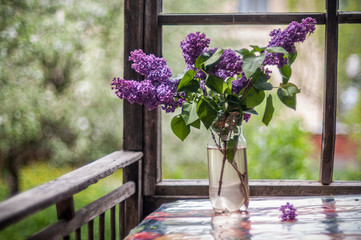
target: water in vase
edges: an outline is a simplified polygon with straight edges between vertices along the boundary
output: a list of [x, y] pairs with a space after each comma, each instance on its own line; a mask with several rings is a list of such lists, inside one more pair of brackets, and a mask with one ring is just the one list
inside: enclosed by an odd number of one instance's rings
[[[249, 198], [249, 190], [247, 170], [246, 147], [237, 148], [233, 164], [226, 160], [224, 166], [223, 175], [221, 178], [221, 172], [223, 161], [223, 149], [215, 147], [207, 147], [208, 155], [209, 191], [209, 196], [214, 209], [216, 213], [228, 212], [232, 212], [240, 210], [244, 210], [248, 208]], [[219, 184], [222, 177], [222, 185]]]

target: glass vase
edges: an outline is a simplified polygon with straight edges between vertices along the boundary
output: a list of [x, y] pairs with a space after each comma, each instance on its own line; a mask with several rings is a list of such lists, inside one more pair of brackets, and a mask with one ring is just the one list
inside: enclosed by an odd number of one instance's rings
[[225, 116], [219, 116], [210, 128], [210, 134], [207, 146], [208, 169], [209, 183], [209, 197], [213, 208], [216, 213], [235, 212], [233, 211], [247, 210], [249, 202], [250, 196], [248, 180], [246, 147], [246, 141], [243, 135], [242, 128], [242, 116], [239, 114], [232, 114]]

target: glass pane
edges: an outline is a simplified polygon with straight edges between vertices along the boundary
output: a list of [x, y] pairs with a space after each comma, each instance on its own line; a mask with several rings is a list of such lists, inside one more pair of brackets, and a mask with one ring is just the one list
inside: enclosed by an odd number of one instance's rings
[[361, 11], [361, 1], [357, 0], [340, 0], [339, 5], [339, 9], [342, 11]]
[[323, 12], [325, 10], [325, 6], [324, 1], [314, 0], [301, 0], [303, 1], [295, 0], [226, 0], [222, 1], [216, 0], [204, 0], [190, 1], [168, 0], [163, 0], [163, 12], [168, 13], [224, 13], [247, 12], [286, 12], [290, 11], [297, 12], [315, 12], [319, 11]]
[[[290, 81], [295, 83], [302, 89], [302, 93], [298, 95], [297, 112], [282, 105], [276, 95], [276, 90], [272, 91], [276, 110], [272, 121], [269, 127], [265, 127], [262, 122], [262, 116], [252, 116], [251, 120], [243, 126], [247, 143], [247, 148], [249, 175], [251, 179], [318, 179], [319, 171], [320, 142], [318, 138], [321, 132], [322, 120], [322, 104], [324, 57], [323, 49], [324, 37], [324, 26], [317, 26], [316, 32], [307, 39], [304, 43], [297, 46], [299, 54], [297, 60], [293, 66], [293, 75]], [[256, 26], [167, 26], [163, 28], [163, 55], [166, 59], [168, 64], [173, 71], [173, 76], [184, 71], [185, 66], [180, 47], [180, 43], [188, 33], [197, 31], [204, 32], [211, 41], [210, 47], [217, 47], [237, 49], [247, 48], [251, 45], [267, 46], [270, 39], [269, 32], [276, 27], [284, 30], [285, 26]], [[183, 143], [175, 137], [170, 128], [171, 114], [163, 114], [163, 141], [162, 146], [163, 178], [207, 178], [206, 151], [206, 145], [209, 135], [205, 129], [198, 130], [194, 129]], [[270, 69], [273, 71], [272, 78], [277, 84], [282, 80], [277, 69]], [[265, 106], [261, 105], [258, 109], [262, 113]]]
[[361, 45], [359, 44], [361, 40], [361, 25], [357, 24], [353, 25], [344, 24], [339, 26], [339, 40], [338, 63], [338, 97], [337, 130], [334, 173], [334, 179], [339, 180], [361, 180], [361, 152], [360, 148], [361, 138], [361, 56]]

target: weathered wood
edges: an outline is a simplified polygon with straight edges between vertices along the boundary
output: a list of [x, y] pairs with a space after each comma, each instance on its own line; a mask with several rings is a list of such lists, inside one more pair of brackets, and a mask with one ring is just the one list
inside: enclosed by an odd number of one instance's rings
[[88, 223], [87, 228], [87, 239], [89, 240], [93, 240], [94, 238], [94, 220], [90, 220]]
[[335, 148], [336, 128], [337, 95], [337, 64], [338, 42], [338, 25], [337, 20], [338, 0], [327, 0], [326, 9], [325, 45], [325, 74], [324, 97], [323, 122], [322, 135], [321, 155], [320, 176], [320, 182], [324, 184], [331, 184], [333, 175], [334, 155]]
[[125, 207], [124, 211], [125, 219], [125, 236], [130, 232], [130, 230], [137, 226], [142, 218], [143, 205], [142, 190], [142, 161], [133, 164], [123, 169], [123, 181], [131, 181], [135, 182], [136, 188], [136, 194], [128, 198], [125, 202]]
[[[61, 201], [56, 204], [57, 214], [58, 220], [65, 219], [65, 220], [69, 220], [74, 217], [75, 213], [74, 207], [74, 203], [73, 196], [70, 197]], [[64, 236], [63, 240], [70, 240], [70, 235], [66, 235], [68, 236]]]
[[339, 12], [338, 15], [338, 22], [341, 23], [352, 23], [352, 24], [356, 23], [360, 24], [361, 22], [361, 12]]
[[[143, 163], [143, 195], [151, 195], [155, 193], [155, 185], [160, 176], [159, 170], [161, 163], [161, 114], [159, 106], [156, 110], [149, 111], [144, 107], [144, 145], [142, 150], [144, 154]], [[145, 0], [145, 5], [144, 38], [144, 51], [147, 53], [151, 53], [161, 57], [161, 27], [158, 23], [158, 15], [161, 11], [161, 0]]]
[[106, 239], [105, 238], [105, 214], [104, 212], [100, 214], [99, 217], [99, 225], [98, 230], [99, 236], [98, 234], [99, 238], [97, 239], [102, 240]]
[[118, 224], [119, 228], [119, 240], [123, 240], [125, 236], [125, 225], [126, 225], [125, 221], [124, 208], [125, 206], [124, 202], [122, 202], [118, 204], [119, 208], [118, 220], [119, 226]]
[[326, 21], [326, 17], [325, 13], [266, 13], [268, 14], [260, 13], [255, 13], [249, 14], [244, 13], [224, 14], [163, 14], [163, 13], [159, 15], [159, 24], [164, 25], [227, 25], [250, 24], [255, 25], [260, 24], [264, 25], [275, 24], [288, 24], [293, 21], [299, 21], [306, 17], [312, 17], [316, 19], [318, 24], [324, 24]]
[[0, 203], [0, 229], [1, 229], [35, 212], [45, 208], [65, 199], [69, 198], [73, 195], [83, 190], [97, 181], [110, 175], [120, 168], [127, 166], [132, 163], [138, 161], [142, 156], [142, 152], [133, 152], [117, 151], [102, 158], [51, 181], [8, 199]]
[[110, 238], [111, 240], [115, 240], [116, 238], [116, 212], [115, 214], [116, 210], [116, 206], [115, 206], [110, 209]]
[[[100, 215], [120, 202], [124, 201], [135, 193], [135, 186], [134, 182], [127, 182], [127, 183], [102, 197], [98, 199], [77, 211], [74, 217], [70, 220], [61, 220], [46, 228], [30, 237], [29, 239], [38, 240], [47, 240], [58, 239], [64, 236], [80, 227], [86, 223], [91, 221], [96, 217]], [[88, 237], [90, 232], [89, 227], [89, 223], [88, 226]]]
[[[331, 194], [335, 195], [352, 194], [357, 194], [361, 193], [361, 182], [345, 181], [338, 181], [328, 185], [324, 185], [317, 181], [282, 180], [250, 180], [249, 184], [250, 186], [252, 196], [275, 196], [308, 195], [324, 195]], [[199, 197], [208, 196], [208, 179], [202, 179], [200, 180], [164, 180], [157, 185], [156, 195], [163, 196], [173, 196], [178, 195], [187, 196], [197, 196]]]
[[[124, 79], [141, 80], [141, 75], [137, 74], [131, 67], [131, 63], [128, 59], [131, 51], [143, 48], [143, 30], [144, 0], [125, 0], [124, 3], [124, 75]], [[143, 143], [143, 106], [136, 104], [131, 104], [127, 101], [123, 101], [123, 106], [123, 149], [130, 151], [142, 151]]]
[[68, 220], [74, 217], [75, 216], [74, 203], [73, 196], [70, 197], [61, 201], [56, 204], [57, 214], [57, 216], [59, 220], [62, 219]]
[[81, 228], [77, 228], [79, 229], [76, 229], [75, 234], [75, 240], [81, 240]]

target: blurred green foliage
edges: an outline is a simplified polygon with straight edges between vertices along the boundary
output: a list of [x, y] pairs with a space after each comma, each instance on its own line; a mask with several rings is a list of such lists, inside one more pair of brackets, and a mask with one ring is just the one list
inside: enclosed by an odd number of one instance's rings
[[16, 1], [1, 1], [0, 9], [0, 159], [1, 175], [9, 180], [11, 194], [18, 190], [17, 173], [20, 164], [35, 160], [49, 161], [55, 165], [71, 164], [76, 165], [84, 164], [121, 148], [122, 122], [122, 112], [121, 101], [116, 101], [110, 89], [111, 78], [122, 73], [122, 50], [123, 34], [122, 1], [113, 0], [101, 1], [92, 0], [80, 1], [32, 1], [18, 0]]

